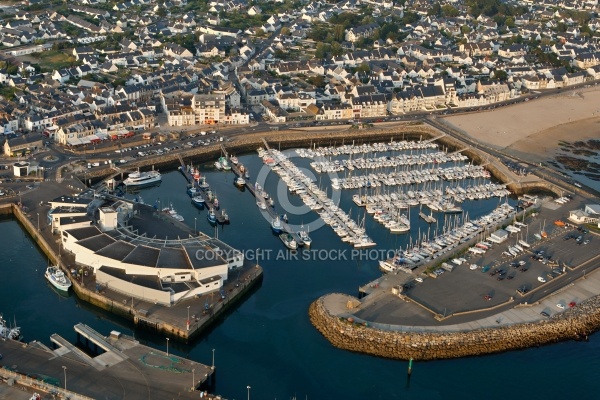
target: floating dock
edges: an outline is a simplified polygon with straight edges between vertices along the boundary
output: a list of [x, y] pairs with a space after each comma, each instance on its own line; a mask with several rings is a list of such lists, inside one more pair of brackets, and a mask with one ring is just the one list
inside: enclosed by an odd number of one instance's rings
[[217, 222], [222, 224], [227, 222], [221, 210], [217, 209], [214, 204], [213, 200], [208, 197], [205, 189], [198, 187], [197, 183], [188, 169], [181, 156], [179, 154], [178, 158], [181, 164], [179, 168], [180, 171], [184, 176], [188, 182], [188, 184], [197, 189], [198, 189], [197, 195], [203, 197], [205, 205], [208, 209], [213, 211], [216, 217]]
[[[276, 218], [281, 216], [276, 213], [273, 207], [269, 206], [269, 202], [264, 197], [251, 182], [247, 179], [245, 179], [245, 186], [255, 198], [256, 198], [257, 202], [262, 202], [267, 206], [265, 210], [261, 210], [267, 212], [272, 221]], [[281, 220], [282, 227], [282, 231], [294, 235], [296, 241], [300, 244], [299, 238], [297, 235], [285, 221]], [[238, 167], [238, 166], [232, 163], [231, 165], [232, 171], [236, 176], [245, 178], [243, 174]], [[222, 145], [223, 154], [227, 154], [225, 149]]]

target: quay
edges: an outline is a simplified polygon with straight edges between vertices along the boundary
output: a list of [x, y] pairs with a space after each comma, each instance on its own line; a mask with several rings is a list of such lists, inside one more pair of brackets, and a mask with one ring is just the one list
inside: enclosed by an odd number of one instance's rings
[[214, 386], [216, 366], [202, 364], [171, 353], [153, 349], [140, 343], [134, 338], [115, 331], [110, 332], [109, 336], [103, 336], [85, 324], [78, 324], [74, 327], [78, 337], [77, 343], [73, 344], [55, 334], [51, 339], [56, 348], [52, 349], [37, 341], [24, 343], [8, 340], [0, 342], [0, 351], [3, 357], [2, 362], [5, 368], [0, 368], [0, 377], [11, 385], [29, 393], [37, 393], [43, 398], [50, 396], [80, 400], [99, 398], [110, 400], [163, 399], [176, 397], [183, 399], [196, 399], [200, 397], [211, 399], [221, 398], [204, 392]]
[[[82, 267], [76, 262], [73, 254], [61, 250], [62, 246], [46, 223], [36, 225], [34, 215], [38, 214], [44, 218], [48, 211], [47, 198], [53, 191], [60, 196], [62, 188], [49, 186], [46, 191], [36, 191], [36, 197], [20, 204], [13, 203], [0, 205], [0, 214], [13, 215], [22, 225], [53, 265], [58, 265], [72, 281], [72, 289], [79, 298], [95, 306], [120, 316], [131, 321], [138, 327], [159, 334], [165, 335], [184, 342], [188, 342], [199, 335], [261, 283], [263, 271], [261, 267], [244, 259], [241, 267], [232, 272], [220, 291], [205, 294], [166, 305], [131, 295], [114, 285], [98, 283], [94, 272], [88, 267]], [[131, 240], [149, 240], [154, 237], [155, 244], [180, 246], [188, 242], [200, 241], [209, 244], [216, 240], [204, 235], [194, 236], [187, 226], [157, 213], [151, 206], [138, 204], [139, 212], [124, 237], [139, 232], [143, 233]], [[91, 190], [87, 193], [82, 193], [80, 199], [92, 194]], [[166, 236], [173, 238], [188, 238], [177, 240], [166, 240]], [[88, 274], [83, 274], [84, 271], [92, 271]]]

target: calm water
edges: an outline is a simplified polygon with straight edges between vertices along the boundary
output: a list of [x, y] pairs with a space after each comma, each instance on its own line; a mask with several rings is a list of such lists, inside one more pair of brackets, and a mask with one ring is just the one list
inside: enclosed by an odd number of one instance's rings
[[[262, 286], [206, 335], [188, 346], [171, 342], [169, 350], [207, 364], [211, 363], [212, 348], [216, 349], [217, 381], [216, 392], [230, 399], [244, 399], [247, 395], [246, 385], [251, 385], [251, 399], [339, 399], [455, 399], [482, 397], [494, 399], [519, 398], [566, 398], [597, 399], [597, 383], [600, 367], [598, 335], [593, 335], [588, 343], [569, 342], [540, 348], [491, 356], [445, 361], [415, 363], [409, 386], [406, 378], [407, 362], [386, 360], [334, 349], [311, 325], [307, 313], [308, 305], [319, 296], [331, 292], [357, 293], [359, 286], [381, 275], [375, 261], [353, 259], [349, 248], [327, 227], [311, 231], [314, 249], [346, 249], [346, 260], [304, 259], [300, 251], [297, 260], [285, 260], [281, 242], [273, 235], [248, 191], [240, 192], [233, 184], [233, 174], [213, 171], [210, 166], [203, 166], [202, 171], [231, 217], [231, 225], [217, 228], [219, 238], [243, 250], [274, 249], [269, 258], [265, 252], [259, 261], [265, 270]], [[58, 333], [74, 342], [76, 337], [72, 326], [81, 321], [105, 334], [114, 329], [131, 334], [157, 348], [165, 349], [165, 339], [134, 330], [131, 325], [81, 303], [73, 296], [66, 298], [56, 293], [44, 280], [43, 273], [47, 261], [15, 221], [0, 221], [0, 237], [5, 239], [0, 251], [4, 275], [1, 285], [0, 309], [8, 320], [16, 319], [28, 341], [36, 339], [48, 344], [51, 333]], [[185, 180], [177, 171], [163, 174], [162, 186], [143, 190], [141, 194], [146, 203], [172, 204], [190, 226], [214, 235], [215, 229], [208, 224], [205, 211], [194, 208], [185, 192]], [[368, 216], [364, 221], [368, 232], [383, 250], [405, 245], [409, 236], [391, 236]], [[497, 198], [471, 204], [463, 203], [471, 218], [487, 212], [499, 202]], [[343, 191], [340, 203], [345, 210], [352, 209], [351, 216], [361, 222], [363, 215], [351, 202], [351, 192]], [[249, 168], [254, 182], [262, 165], [255, 154], [239, 158]], [[291, 223], [307, 225], [316, 220], [313, 212], [301, 215], [290, 215]], [[427, 227], [412, 210], [413, 232], [427, 233]], [[278, 193], [277, 181], [272, 173], [264, 180], [268, 193]], [[289, 201], [296, 206], [300, 205], [299, 199], [292, 197]], [[301, 160], [306, 166], [310, 160]], [[321, 178], [324, 187], [327, 179]]]

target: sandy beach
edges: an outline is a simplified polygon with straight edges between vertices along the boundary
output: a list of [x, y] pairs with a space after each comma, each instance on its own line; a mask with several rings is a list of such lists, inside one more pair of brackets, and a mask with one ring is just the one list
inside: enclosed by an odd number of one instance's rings
[[481, 142], [521, 157], [526, 156], [533, 161], [544, 161], [554, 157], [558, 149], [559, 141], [575, 142], [574, 141], [600, 138], [600, 86], [591, 87], [574, 90], [565, 90], [561, 93], [554, 96], [533, 100], [528, 102], [501, 108], [486, 112], [447, 117], [446, 120], [475, 139]]

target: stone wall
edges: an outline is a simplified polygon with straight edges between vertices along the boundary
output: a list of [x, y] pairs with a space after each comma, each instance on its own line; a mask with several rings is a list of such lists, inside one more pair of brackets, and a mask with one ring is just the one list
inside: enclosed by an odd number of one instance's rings
[[561, 341], [582, 339], [600, 328], [600, 296], [595, 297], [548, 319], [542, 320], [536, 323], [527, 323], [489, 329], [482, 329], [460, 332], [423, 333], [391, 331], [376, 329], [330, 314], [323, 303], [327, 295], [313, 302], [309, 309], [309, 316], [312, 323], [334, 346], [343, 349], [387, 358], [407, 360], [411, 358], [415, 360], [424, 360], [445, 359], [488, 354], [527, 348]]

